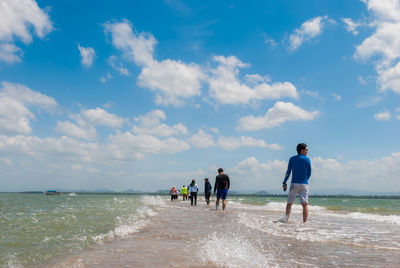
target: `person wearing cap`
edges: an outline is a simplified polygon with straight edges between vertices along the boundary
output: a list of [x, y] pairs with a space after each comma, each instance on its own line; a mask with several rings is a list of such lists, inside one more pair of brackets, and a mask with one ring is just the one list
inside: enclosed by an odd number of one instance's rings
[[198, 186], [195, 181], [194, 178], [189, 186], [189, 190], [191, 203], [192, 207], [194, 204], [196, 207], [197, 203], [197, 198]]
[[224, 173], [223, 169], [219, 167], [218, 171], [219, 175], [216, 176], [215, 184], [214, 189], [214, 195], [217, 191], [216, 202], [216, 210], [218, 210], [219, 204], [219, 200], [222, 199], [222, 209], [225, 210], [226, 206], [226, 200], [229, 188], [230, 188], [230, 179], [228, 175]]
[[292, 173], [291, 183], [287, 200], [287, 204], [286, 208], [285, 217], [281, 221], [287, 222], [290, 214], [292, 205], [297, 195], [299, 195], [301, 204], [303, 208], [303, 223], [307, 222], [308, 216], [308, 202], [309, 188], [308, 181], [311, 175], [311, 160], [307, 157], [308, 151], [307, 145], [303, 143], [298, 144], [296, 149], [298, 154], [294, 156], [292, 156], [289, 160], [288, 166], [282, 186], [284, 191], [288, 190], [287, 189], [287, 182], [291, 173]]
[[208, 178], [205, 178], [204, 180], [205, 182], [204, 187], [205, 199], [208, 207], [209, 205], [210, 207], [210, 199], [212, 187], [210, 182], [209, 182]]

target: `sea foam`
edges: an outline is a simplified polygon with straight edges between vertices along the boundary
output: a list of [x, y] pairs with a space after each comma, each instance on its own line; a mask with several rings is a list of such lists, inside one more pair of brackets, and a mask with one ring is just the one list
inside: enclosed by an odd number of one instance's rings
[[220, 267], [278, 267], [274, 258], [273, 252], [264, 252], [260, 246], [256, 244], [256, 242], [247, 240], [241, 237], [237, 234], [233, 234], [229, 236], [223, 236], [213, 232], [204, 242], [198, 253], [198, 257], [203, 261], [204, 265], [210, 264], [211, 263]]

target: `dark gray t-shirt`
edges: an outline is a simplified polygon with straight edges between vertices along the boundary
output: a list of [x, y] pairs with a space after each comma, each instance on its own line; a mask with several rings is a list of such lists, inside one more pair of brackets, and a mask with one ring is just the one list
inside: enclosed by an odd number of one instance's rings
[[230, 185], [230, 180], [228, 175], [226, 174], [219, 174], [216, 178], [214, 189], [217, 190], [225, 189], [229, 189]]

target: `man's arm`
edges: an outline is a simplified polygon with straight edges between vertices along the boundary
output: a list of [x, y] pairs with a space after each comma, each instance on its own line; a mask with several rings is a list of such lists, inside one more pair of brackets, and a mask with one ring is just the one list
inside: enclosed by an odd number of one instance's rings
[[286, 170], [285, 177], [283, 183], [284, 184], [286, 184], [287, 180], [288, 180], [291, 173], [292, 168], [292, 164], [290, 159], [289, 161], [287, 171]]
[[218, 175], [215, 180], [214, 191], [214, 195], [216, 193], [217, 185], [217, 183]]
[[287, 189], [287, 180], [288, 180], [291, 173], [292, 167], [291, 160], [290, 158], [288, 165], [287, 171], [286, 171], [284, 180], [282, 184], [283, 191], [286, 191]]
[[228, 175], [227, 176], [227, 187], [228, 191], [230, 187], [230, 179]]
[[311, 162], [309, 158], [307, 162], [308, 164], [308, 169], [307, 178], [310, 178], [311, 174]]

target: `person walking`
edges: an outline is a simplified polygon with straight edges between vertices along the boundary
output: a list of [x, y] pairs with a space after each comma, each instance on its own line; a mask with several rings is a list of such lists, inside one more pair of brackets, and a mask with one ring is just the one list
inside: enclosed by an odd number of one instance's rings
[[212, 188], [211, 183], [210, 183], [208, 178], [205, 178], [204, 180], [205, 182], [204, 187], [205, 199], [208, 207], [209, 205], [210, 207], [210, 200], [211, 192]]
[[282, 186], [284, 191], [288, 190], [287, 189], [287, 182], [291, 173], [292, 173], [291, 183], [287, 200], [286, 210], [285, 215], [283, 221], [288, 221], [291, 210], [292, 205], [297, 195], [299, 195], [301, 204], [303, 208], [303, 223], [307, 222], [308, 218], [308, 204], [309, 188], [308, 181], [311, 175], [311, 160], [307, 157], [308, 151], [307, 145], [303, 143], [298, 144], [296, 149], [298, 154], [294, 156], [292, 156], [289, 160], [288, 166]]
[[180, 191], [183, 199], [183, 201], [188, 200], [188, 189], [184, 184]]
[[173, 186], [170, 191], [171, 199], [171, 201], [176, 201], [178, 196], [178, 192], [175, 186]]
[[191, 203], [192, 207], [194, 204], [196, 207], [197, 203], [197, 200], [198, 186], [195, 182], [194, 178], [189, 186], [189, 190]]
[[229, 188], [230, 188], [230, 179], [228, 175], [224, 173], [223, 169], [219, 167], [218, 171], [219, 175], [216, 176], [215, 184], [214, 189], [214, 196], [217, 191], [216, 202], [216, 210], [218, 210], [219, 204], [219, 200], [222, 199], [222, 206], [223, 212], [226, 208], [226, 200]]

